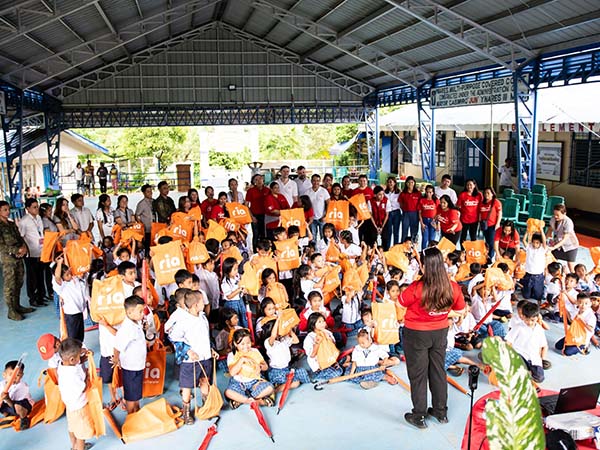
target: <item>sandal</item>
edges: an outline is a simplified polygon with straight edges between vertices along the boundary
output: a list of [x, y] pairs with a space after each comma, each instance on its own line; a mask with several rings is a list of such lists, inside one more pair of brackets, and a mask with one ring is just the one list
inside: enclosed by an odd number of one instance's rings
[[229, 405], [232, 410], [234, 410], [240, 407], [241, 403], [230, 399], [229, 401]]
[[264, 406], [270, 407], [274, 407], [275, 405], [275, 395], [273, 394], [270, 395], [261, 399], [262, 401], [263, 399]]
[[452, 376], [457, 377], [461, 376], [464, 372], [464, 368], [460, 367], [452, 367], [448, 369], [448, 371]]
[[108, 411], [112, 411], [118, 406], [120, 402], [118, 401], [111, 401], [111, 402], [104, 405], [104, 408], [108, 410]]

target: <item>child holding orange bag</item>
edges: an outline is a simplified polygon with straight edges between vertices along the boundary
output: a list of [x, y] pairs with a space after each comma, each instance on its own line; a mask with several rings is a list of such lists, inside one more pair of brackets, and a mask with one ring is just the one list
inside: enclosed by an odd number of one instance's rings
[[[372, 337], [367, 329], [361, 329], [357, 335], [357, 340], [358, 344], [354, 348], [351, 355], [352, 363], [347, 370], [347, 374], [351, 374], [358, 373], [384, 366], [388, 367], [399, 364], [400, 360], [396, 357], [390, 357], [385, 347], [374, 343]], [[374, 372], [349, 380], [353, 383], [358, 383], [363, 389], [367, 390], [376, 387], [378, 383], [384, 379], [392, 384], [397, 384], [393, 378], [381, 372]]]
[[270, 382], [266, 381], [261, 378], [261, 372], [268, 370], [268, 366], [261, 354], [257, 349], [252, 348], [252, 344], [249, 330], [245, 329], [237, 329], [233, 335], [233, 347], [232, 351], [227, 358], [227, 363], [231, 376], [225, 395], [229, 400], [231, 409], [236, 409], [242, 404], [249, 404], [255, 401], [262, 406], [275, 406], [274, 386]]
[[[24, 365], [16, 360], [6, 362], [3, 374], [3, 380], [0, 381], [0, 412], [5, 416], [16, 416], [20, 418], [20, 430], [28, 429], [30, 424], [28, 416], [33, 406], [34, 402], [30, 392], [29, 387], [22, 379], [24, 372]], [[7, 388], [7, 384], [12, 381], [12, 385]], [[12, 374], [17, 370], [17, 374]]]
[[308, 364], [314, 375], [313, 379], [318, 380], [327, 380], [343, 375], [343, 370], [336, 361], [328, 367], [321, 368], [317, 356], [319, 348], [323, 343], [325, 338], [335, 344], [335, 340], [331, 331], [327, 330], [327, 323], [324, 315], [318, 312], [313, 312], [308, 319], [307, 328], [309, 332], [304, 341], [303, 345], [306, 355]]
[[580, 323], [585, 331], [585, 337], [581, 345], [565, 345], [566, 336], [555, 343], [555, 348], [560, 351], [566, 356], [576, 355], [580, 353], [585, 355], [589, 354], [589, 345], [594, 334], [597, 323], [596, 315], [592, 309], [590, 297], [584, 293], [580, 293], [577, 297], [577, 302], [578, 312], [573, 319], [572, 323], [576, 320], [580, 321]]
[[73, 275], [70, 268], [64, 264], [64, 259], [62, 255], [56, 258], [56, 266], [54, 272], [53, 283], [54, 292], [59, 296], [64, 314], [65, 323], [67, 331], [67, 336], [71, 337], [83, 342], [84, 338], [84, 322], [83, 313], [86, 309], [88, 291], [83, 281]]

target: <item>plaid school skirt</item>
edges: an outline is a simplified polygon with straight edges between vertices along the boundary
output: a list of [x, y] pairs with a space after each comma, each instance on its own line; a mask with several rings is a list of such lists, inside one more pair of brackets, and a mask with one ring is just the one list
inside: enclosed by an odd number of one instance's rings
[[457, 348], [446, 349], [445, 366], [446, 371], [450, 366], [451, 366], [457, 363], [460, 358], [462, 357], [463, 353], [463, 351]]
[[[383, 371], [376, 372], [367, 374], [348, 380], [350, 382], [355, 383], [359, 383], [365, 381], [372, 381], [379, 382], [383, 380], [384, 375]], [[354, 373], [359, 373], [365, 371], [377, 368], [380, 366], [357, 366]], [[350, 366], [345, 370], [345, 375], [350, 375], [351, 366]]]
[[313, 379], [321, 381], [328, 380], [342, 375], [343, 371], [342, 367], [337, 363], [336, 363], [331, 366], [325, 369], [320, 369], [315, 372]]
[[[286, 368], [269, 368], [267, 374], [269, 380], [272, 384], [276, 385], [280, 385], [285, 384], [287, 375], [290, 371], [290, 367]], [[311, 381], [307, 371], [303, 368], [296, 368], [294, 376], [293, 381], [297, 381], [304, 384], [309, 384]]]
[[256, 379], [246, 382], [241, 382], [232, 377], [231, 376], [227, 389], [235, 392], [244, 396], [249, 397], [255, 398], [267, 388], [274, 386], [269, 382], [262, 379]]

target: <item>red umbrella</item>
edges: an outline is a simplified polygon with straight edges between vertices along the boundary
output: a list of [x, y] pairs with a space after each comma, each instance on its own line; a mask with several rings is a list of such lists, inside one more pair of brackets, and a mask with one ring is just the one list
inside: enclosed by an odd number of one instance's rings
[[372, 282], [372, 296], [371, 300], [373, 303], [376, 302], [377, 289], [378, 281], [377, 276], [375, 275]]
[[205, 436], [198, 450], [207, 450], [209, 444], [213, 436], [217, 434], [217, 426], [220, 419], [220, 416], [218, 416], [215, 422], [209, 427]]
[[253, 401], [250, 405], [251, 408], [254, 412], [256, 416], [259, 423], [267, 435], [272, 441], [274, 443], [273, 433], [271, 431], [268, 425], [264, 416], [260, 410], [260, 408], [257, 402]]
[[248, 304], [246, 306], [246, 316], [248, 325], [248, 329], [250, 332], [251, 336], [251, 340], [253, 344], [255, 343], [254, 328], [252, 322], [252, 313]]
[[149, 303], [147, 298], [148, 296], [148, 281], [149, 269], [148, 264], [146, 259], [143, 260], [142, 269], [142, 299], [143, 297], [145, 303], [147, 304]]
[[277, 414], [278, 415], [285, 403], [289, 390], [295, 374], [295, 369], [292, 368], [286, 377], [286, 381], [280, 398], [278, 407]]

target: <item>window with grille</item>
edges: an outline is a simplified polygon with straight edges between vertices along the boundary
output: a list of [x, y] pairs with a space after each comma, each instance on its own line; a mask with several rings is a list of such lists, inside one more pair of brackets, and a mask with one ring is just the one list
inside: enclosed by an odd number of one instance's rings
[[436, 165], [439, 167], [446, 167], [446, 143], [445, 132], [436, 132]]
[[596, 188], [600, 188], [600, 139], [598, 139], [590, 133], [584, 134], [578, 133], [574, 135], [572, 143], [569, 178], [569, 184]]

